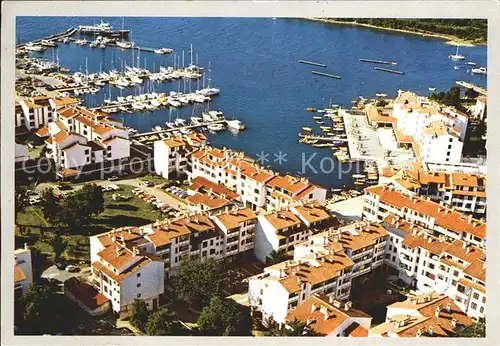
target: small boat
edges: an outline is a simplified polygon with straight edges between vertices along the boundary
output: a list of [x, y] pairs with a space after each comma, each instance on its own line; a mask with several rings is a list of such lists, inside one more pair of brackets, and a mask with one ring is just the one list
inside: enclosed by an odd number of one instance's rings
[[166, 127], [172, 129], [176, 127], [174, 123], [170, 122], [166, 122], [165, 125], [166, 123]]
[[318, 116], [314, 116], [313, 119], [316, 120], [322, 120], [322, 117]]
[[376, 96], [379, 97], [387, 97], [387, 94], [383, 93], [376, 93]]
[[450, 59], [455, 60], [464, 60], [465, 58], [464, 56], [459, 54], [459, 46], [457, 46], [456, 54], [450, 55], [449, 56]]
[[176, 120], [175, 118], [174, 124], [178, 126], [185, 126], [186, 121], [184, 119], [178, 118]]
[[66, 72], [64, 73], [70, 72], [70, 69], [66, 68], [60, 68], [60, 70], [59, 68], [60, 72]]
[[62, 42], [66, 44], [70, 42], [70, 39], [67, 37], [66, 37], [62, 39]]
[[195, 116], [191, 117], [190, 118], [191, 122], [195, 125], [200, 124], [200, 123], [202, 119], [203, 118], [197, 117], [193, 117]]
[[307, 110], [306, 111], [310, 112], [314, 112], [317, 110], [315, 108], [309, 107], [305, 109]]
[[366, 183], [364, 182], [358, 181], [354, 181], [354, 184], [357, 185], [363, 185]]
[[429, 87], [429, 89], [428, 87], [429, 91], [436, 91], [436, 88], [434, 87]]
[[163, 130], [161, 126], [155, 126], [154, 129], [155, 131], [159, 131], [158, 132]]
[[102, 81], [96, 81], [94, 84], [98, 86], [103, 86], [106, 84]]
[[87, 40], [85, 39], [81, 40], [77, 40], [75, 43], [78, 45], [83, 46], [87, 44]]
[[47, 40], [43, 40], [39, 43], [43, 46], [50, 47], [55, 47], [58, 45], [52, 41]]
[[475, 68], [470, 71], [475, 74], [479, 74], [486, 75], [487, 73], [487, 69], [485, 67], [481, 67], [479, 68]]
[[180, 107], [182, 105], [181, 102], [180, 102], [176, 100], [170, 99], [168, 99], [168, 104], [173, 107]]
[[133, 47], [134, 47], [135, 43], [134, 42], [126, 41], [116, 41], [116, 45], [121, 48], [124, 49], [129, 49]]
[[46, 47], [40, 45], [36, 45], [30, 42], [31, 43], [26, 44], [25, 46], [25, 50], [30, 51], [41, 52], [45, 51]]
[[98, 43], [94, 41], [90, 43], [89, 46], [91, 48], [96, 48], [98, 45]]
[[459, 70], [459, 66], [455, 65], [453, 67], [455, 70]]
[[216, 132], [224, 130], [224, 125], [222, 124], [209, 124], [207, 127], [210, 132]]
[[228, 120], [227, 123], [229, 128], [237, 131], [241, 131], [245, 129], [245, 125], [239, 120]]
[[173, 53], [173, 49], [167, 48], [162, 48], [154, 50], [154, 53], [159, 54], [169, 54]]
[[355, 178], [365, 178], [366, 176], [362, 174], [353, 174], [352, 177]]
[[302, 127], [302, 130], [306, 132], [312, 132], [312, 128], [308, 127]]
[[471, 66], [476, 66], [476, 63], [471, 61], [467, 62], [466, 61], [466, 65]]
[[99, 46], [101, 49], [105, 49], [106, 47], [106, 43], [102, 42], [101, 42]]

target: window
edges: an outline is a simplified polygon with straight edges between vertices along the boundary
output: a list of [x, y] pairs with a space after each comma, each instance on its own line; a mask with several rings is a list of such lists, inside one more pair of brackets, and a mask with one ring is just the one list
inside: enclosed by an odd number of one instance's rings
[[458, 296], [456, 296], [456, 301], [458, 302], [462, 302], [462, 298]]
[[213, 246], [214, 242], [214, 241], [212, 238], [210, 241], [210, 246]]
[[207, 251], [206, 250], [202, 252], [202, 257], [206, 257], [207, 255]]
[[474, 299], [477, 300], [479, 299], [479, 294], [478, 293], [474, 293], [473, 296]]
[[450, 145], [452, 144], [448, 145], [448, 150], [451, 150], [452, 145]]
[[480, 313], [483, 313], [484, 311], [484, 307], [481, 307], [480, 309]]
[[137, 273], [137, 277], [140, 277], [141, 275], [141, 273]]
[[486, 303], [486, 297], [483, 297], [482, 302], [485, 303]]
[[137, 298], [140, 298], [141, 297], [141, 293], [138, 293], [137, 296]]
[[455, 286], [457, 285], [457, 281], [456, 280], [452, 280], [452, 285]]
[[210, 255], [216, 254], [215, 253], [215, 249], [210, 249]]
[[471, 305], [471, 309], [476, 310], [477, 308], [477, 304], [476, 303], [472, 303]]
[[141, 287], [141, 283], [137, 283], [137, 288]]
[[459, 273], [458, 271], [454, 270], [453, 275], [458, 277]]
[[392, 251], [392, 245], [389, 245], [389, 251]]
[[396, 262], [396, 260], [395, 256], [392, 256], [392, 261], [395, 262]]

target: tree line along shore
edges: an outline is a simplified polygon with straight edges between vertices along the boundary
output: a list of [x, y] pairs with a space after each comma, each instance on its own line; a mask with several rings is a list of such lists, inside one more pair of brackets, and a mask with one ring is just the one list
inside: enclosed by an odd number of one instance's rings
[[487, 43], [487, 19], [393, 19], [377, 18], [373, 19], [357, 18], [309, 18], [310, 20], [321, 21], [334, 24], [354, 25], [387, 30], [421, 35], [446, 39], [450, 44], [471, 45], [479, 45]]

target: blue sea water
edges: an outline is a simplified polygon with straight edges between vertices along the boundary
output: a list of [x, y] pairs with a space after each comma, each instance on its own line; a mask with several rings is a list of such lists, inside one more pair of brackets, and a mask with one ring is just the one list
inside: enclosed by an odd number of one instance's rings
[[[268, 154], [266, 164], [277, 171], [295, 174], [303, 169], [303, 161], [316, 154], [310, 162], [319, 173], [315, 173], [308, 167], [304, 173], [318, 184], [333, 188], [350, 182], [349, 175], [340, 174], [340, 164], [336, 161], [332, 172], [331, 165], [332, 151], [327, 148], [315, 148], [299, 143], [297, 135], [303, 126], [317, 127], [306, 107], [322, 108], [330, 103], [349, 106], [350, 101], [359, 97], [373, 97], [377, 92], [395, 96], [398, 89], [411, 90], [423, 95], [429, 95], [428, 87], [436, 87], [438, 92], [448, 90], [458, 80], [465, 80], [486, 87], [486, 77], [471, 75], [463, 64], [449, 60], [447, 55], [455, 53], [456, 48], [446, 44], [442, 40], [349, 26], [342, 26], [296, 19], [248, 18], [131, 18], [112, 17], [103, 19], [118, 29], [123, 25], [131, 31], [131, 38], [139, 47], [169, 47], [175, 49], [175, 54], [164, 56], [142, 51], [138, 54], [114, 48], [102, 49], [61, 44], [57, 47], [57, 56], [62, 66], [78, 71], [98, 72], [133, 64], [158, 70], [160, 66], [173, 65], [174, 59], [181, 62], [183, 50], [185, 65], [189, 63], [189, 48], [193, 45], [194, 59], [207, 70], [210, 63], [212, 85], [221, 89], [221, 95], [213, 97], [210, 109], [222, 109], [227, 117], [235, 117], [247, 124], [247, 130], [236, 136], [228, 132], [208, 136], [212, 144], [245, 151], [249, 155]], [[17, 17], [16, 35], [18, 43], [36, 39], [66, 30], [70, 26], [87, 25], [100, 22], [101, 17]], [[151, 113], [124, 114], [113, 116], [126, 124], [143, 132], [178, 117], [187, 118], [201, 114], [206, 105], [175, 110], [162, 110]], [[104, 87], [98, 94], [85, 96], [86, 105], [90, 107], [100, 105], [104, 98], [143, 92], [153, 88], [157, 92], [193, 90], [202, 84], [202, 80], [185, 84], [181, 82], [145, 84], [142, 89], [120, 89]], [[405, 72], [403, 76], [373, 70], [374, 65], [358, 62], [359, 58], [395, 61], [398, 65], [389, 67]], [[460, 52], [481, 66], [486, 66], [487, 46], [472, 47], [462, 47]], [[341, 76], [340, 80], [311, 75], [312, 69]], [[326, 68], [298, 64], [298, 59], [316, 61], [327, 64]], [[56, 58], [56, 50], [49, 49], [42, 53], [33, 53], [51, 60]], [[319, 172], [321, 158], [327, 158], [322, 167], [330, 173]], [[284, 155], [283, 160], [276, 160], [280, 152]], [[458, 71], [453, 68], [457, 63], [462, 65]]]

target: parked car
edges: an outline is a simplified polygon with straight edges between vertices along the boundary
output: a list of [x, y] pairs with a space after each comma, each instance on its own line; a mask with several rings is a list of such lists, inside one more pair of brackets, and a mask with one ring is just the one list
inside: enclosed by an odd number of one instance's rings
[[68, 272], [76, 272], [80, 271], [80, 268], [74, 265], [69, 265], [64, 269]]
[[151, 187], [155, 185], [151, 182], [145, 181], [142, 182], [138, 184], [142, 186]]
[[119, 179], [119, 177], [115, 175], [116, 176], [112, 176], [107, 179], [109, 181], [115, 181]]

